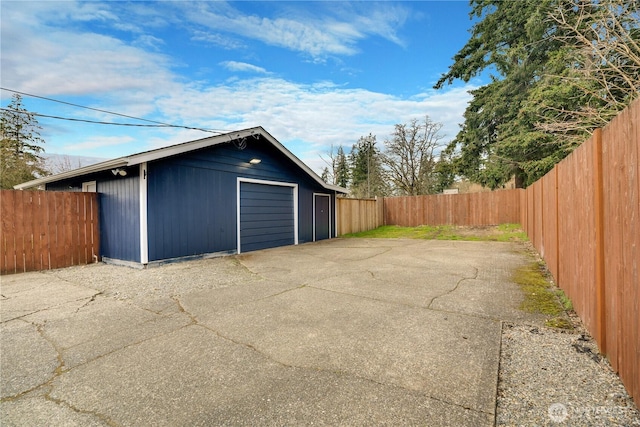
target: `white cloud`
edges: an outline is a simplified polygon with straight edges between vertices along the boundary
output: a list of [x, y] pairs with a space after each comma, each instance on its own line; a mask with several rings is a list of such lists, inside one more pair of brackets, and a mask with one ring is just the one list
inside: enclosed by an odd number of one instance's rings
[[241, 41], [234, 38], [230, 37], [217, 33], [212, 33], [204, 31], [198, 30], [193, 30], [193, 35], [191, 39], [194, 41], [199, 41], [214, 45], [222, 48], [228, 50], [237, 50], [246, 48], [246, 44]]
[[93, 150], [101, 148], [117, 146], [134, 142], [134, 138], [129, 136], [98, 136], [87, 138], [85, 141], [81, 143], [65, 145], [63, 148], [66, 152], [85, 152], [88, 150]]
[[261, 67], [246, 63], [242, 62], [232, 61], [225, 61], [220, 63], [223, 67], [227, 69], [232, 71], [249, 72], [261, 74], [268, 74], [267, 70]]
[[[175, 76], [169, 71], [171, 60], [164, 55], [149, 52], [143, 49], [163, 42], [154, 36], [139, 36], [140, 47], [131, 46], [112, 36], [78, 30], [72, 25], [66, 26], [63, 17], [73, 16], [72, 21], [118, 19], [97, 4], [79, 4], [72, 2], [2, 2], [2, 33], [1, 46], [3, 59], [1, 66], [3, 87], [42, 95], [69, 94], [73, 95], [92, 94], [108, 94], [115, 97], [124, 92], [141, 91], [148, 93], [147, 102], [153, 101], [153, 91], [159, 85], [170, 89]], [[26, 12], [24, 4], [35, 7], [32, 15]], [[61, 18], [56, 21], [52, 16]], [[41, 17], [40, 21], [33, 16]], [[50, 25], [44, 21], [55, 23]]]
[[[71, 16], [75, 6], [82, 19], [111, 20], [122, 25], [122, 18], [111, 15], [104, 5], [90, 4], [33, 2], [42, 9], [32, 16], [14, 2], [2, 2], [2, 86], [45, 96], [66, 95], [88, 95], [101, 100], [100, 108], [165, 122], [212, 129], [233, 130], [261, 125], [304, 161], [314, 167], [321, 165], [318, 154], [327, 151], [331, 145], [351, 146], [361, 135], [376, 134], [381, 144], [392, 132], [394, 124], [429, 115], [432, 120], [444, 123], [443, 131], [449, 140], [455, 136], [473, 86], [469, 85], [437, 92], [425, 92], [406, 98], [359, 88], [348, 88], [328, 80], [309, 85], [271, 76], [266, 69], [249, 63], [233, 61], [220, 63], [228, 69], [265, 75], [258, 78], [237, 78], [215, 85], [187, 80], [172, 70], [174, 64], [170, 58], [150, 50], [150, 45], [162, 46], [161, 39], [135, 31], [136, 40], [148, 42], [133, 46], [115, 37], [80, 31], [62, 19], [55, 25], [32, 19], [57, 6], [57, 17]], [[385, 15], [377, 2], [368, 13], [360, 13], [338, 3], [332, 17], [312, 17], [307, 20], [284, 18], [269, 19], [243, 15], [224, 4], [208, 1], [196, 15], [205, 27], [219, 17], [212, 30], [237, 34], [319, 56], [330, 54], [350, 55], [357, 51], [357, 42], [373, 33], [399, 44], [403, 43], [395, 32], [406, 17], [402, 8], [383, 5], [390, 12]], [[70, 134], [60, 138], [65, 143], [53, 140], [49, 146], [62, 147], [64, 153], [114, 157], [209, 136], [202, 132], [172, 129], [138, 129], [90, 128], [94, 136], [78, 136], [85, 129], [74, 125], [73, 140]], [[217, 37], [212, 33], [196, 32], [194, 37], [215, 37], [211, 42], [228, 43], [229, 48], [240, 48], [242, 43], [224, 34]], [[113, 121], [112, 117], [98, 115], [101, 120]], [[352, 21], [342, 17], [354, 12]], [[117, 131], [129, 136], [113, 136]], [[160, 19], [153, 25], [164, 25]]]
[[407, 122], [413, 118], [423, 118], [426, 114], [434, 121], [443, 123], [442, 132], [447, 142], [456, 136], [466, 106], [471, 97], [467, 92], [472, 86], [436, 92], [426, 92], [407, 99], [361, 89], [347, 89], [325, 81], [316, 85], [306, 85], [275, 78], [253, 78], [201, 89], [185, 87], [183, 92], [175, 93], [159, 102], [157, 107], [167, 116], [208, 128], [233, 130], [261, 125], [305, 161], [311, 164], [317, 163], [318, 154], [328, 150], [331, 145], [342, 145], [348, 148], [361, 136], [374, 133], [381, 143], [390, 136], [394, 124]]
[[[305, 53], [315, 58], [323, 57], [327, 55], [355, 55], [358, 51], [357, 42], [373, 35], [379, 36], [399, 45], [404, 44], [396, 32], [410, 15], [405, 8], [382, 3], [368, 3], [359, 10], [349, 7], [347, 11], [342, 3], [333, 3], [316, 16], [310, 16], [306, 11], [304, 15], [289, 4], [282, 17], [269, 18], [256, 15], [246, 15], [224, 3], [216, 2], [207, 2], [194, 9], [191, 4], [184, 12], [186, 17], [194, 23], [217, 32], [224, 32], [259, 41], [267, 44]], [[323, 3], [316, 3], [317, 7]]]

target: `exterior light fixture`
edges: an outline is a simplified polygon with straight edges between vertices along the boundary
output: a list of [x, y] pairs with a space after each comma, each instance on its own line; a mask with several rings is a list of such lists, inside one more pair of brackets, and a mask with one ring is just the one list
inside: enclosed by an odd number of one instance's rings
[[123, 177], [127, 175], [127, 174], [126, 170], [118, 168], [110, 171], [116, 176], [119, 175]]
[[257, 158], [253, 158], [248, 162], [252, 165], [256, 165], [260, 163], [261, 163], [261, 159]]

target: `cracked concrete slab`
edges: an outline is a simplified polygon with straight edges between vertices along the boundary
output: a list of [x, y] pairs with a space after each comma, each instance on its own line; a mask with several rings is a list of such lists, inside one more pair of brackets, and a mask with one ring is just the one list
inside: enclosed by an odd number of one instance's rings
[[1, 353], [0, 376], [1, 380], [0, 395], [1, 399], [19, 395], [49, 381], [53, 378], [60, 363], [56, 349], [41, 333], [36, 326], [22, 320], [14, 320], [3, 323], [0, 329], [0, 345]]
[[2, 310], [0, 310], [0, 323], [10, 320], [68, 303], [93, 297], [99, 291], [80, 285], [76, 285], [60, 279], [53, 279], [42, 273], [26, 273], [17, 275], [6, 276], [2, 278], [2, 295], [6, 298], [2, 299]]
[[286, 365], [346, 373], [378, 383], [392, 385], [438, 397], [453, 404], [491, 414], [495, 405], [495, 394], [486, 392], [486, 387], [497, 374], [501, 326], [499, 322], [462, 316], [452, 313], [442, 313], [308, 287], [304, 287], [229, 310], [202, 324], [230, 340], [247, 345]]
[[7, 401], [0, 403], [0, 419], [4, 427], [28, 425], [34, 426], [63, 427], [105, 427], [110, 425], [108, 423], [91, 414], [80, 413], [66, 406], [53, 401], [41, 395], [29, 395], [19, 400]]
[[248, 425], [257, 426], [280, 425], [298, 425], [312, 422], [317, 425], [364, 425], [375, 420], [374, 424], [392, 424], [401, 417], [408, 422], [419, 423], [435, 411], [442, 424], [462, 420], [468, 425], [491, 425], [490, 416], [447, 404], [404, 389], [380, 384], [337, 372], [290, 367], [273, 361], [251, 348], [222, 338], [214, 332], [198, 326], [191, 326], [105, 357], [100, 364], [89, 364], [61, 376], [56, 381], [51, 396], [80, 411], [92, 411], [118, 425]]
[[[2, 331], [1, 412], [3, 425], [38, 425], [42, 419], [52, 420], [46, 425], [279, 425], [434, 425], [489, 426], [494, 424], [501, 321], [521, 316], [516, 308], [523, 295], [509, 280], [510, 267], [527, 263], [516, 244], [406, 240], [338, 239], [250, 253], [230, 257], [185, 262], [138, 270], [103, 264], [2, 277], [0, 309]], [[521, 317], [535, 323], [538, 319]]]

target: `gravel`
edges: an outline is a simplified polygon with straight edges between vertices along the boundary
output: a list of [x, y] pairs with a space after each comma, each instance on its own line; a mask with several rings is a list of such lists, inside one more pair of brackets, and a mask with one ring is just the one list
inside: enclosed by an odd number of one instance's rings
[[640, 426], [640, 413], [626, 391], [619, 377], [615, 374], [607, 360], [599, 354], [595, 341], [587, 334], [579, 320], [573, 316], [575, 330], [567, 331], [537, 326], [504, 324], [503, 329], [496, 415], [496, 425], [501, 426], [616, 426]]

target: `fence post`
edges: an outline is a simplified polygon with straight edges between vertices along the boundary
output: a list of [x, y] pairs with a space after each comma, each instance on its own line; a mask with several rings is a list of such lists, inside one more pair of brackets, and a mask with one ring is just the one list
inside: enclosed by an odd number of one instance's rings
[[555, 269], [556, 275], [555, 279], [557, 287], [560, 287], [559, 279], [560, 277], [560, 236], [559, 219], [560, 215], [559, 202], [559, 178], [558, 165], [555, 165], [553, 169], [555, 176], [555, 208], [556, 212], [555, 221], [555, 252], [556, 256]]
[[595, 248], [596, 252], [595, 257], [596, 305], [596, 322], [597, 326], [596, 339], [600, 346], [600, 351], [606, 355], [606, 323], [605, 276], [604, 238], [603, 199], [602, 152], [602, 129], [598, 128], [594, 132], [593, 136], [594, 144], [593, 158], [594, 166], [594, 206], [595, 228]]

